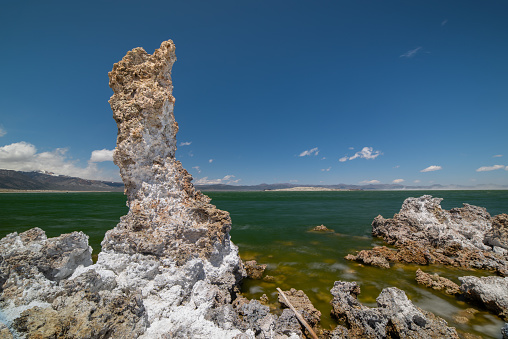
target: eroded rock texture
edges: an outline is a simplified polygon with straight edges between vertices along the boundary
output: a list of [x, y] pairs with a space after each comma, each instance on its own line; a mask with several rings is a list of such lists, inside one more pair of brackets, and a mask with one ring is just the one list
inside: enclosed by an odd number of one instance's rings
[[400, 289], [393, 287], [383, 289], [377, 299], [378, 308], [370, 308], [361, 304], [356, 298], [360, 293], [360, 287], [354, 282], [336, 281], [331, 291], [333, 296], [332, 305], [332, 314], [344, 325], [339, 325], [332, 333], [332, 338], [453, 338], [459, 338], [455, 329], [447, 326], [446, 321], [415, 306]]
[[372, 224], [372, 235], [383, 238], [388, 244], [393, 245], [398, 249], [394, 252], [387, 249], [382, 250], [378, 249], [368, 250], [364, 253], [349, 256], [348, 259], [355, 260], [368, 264], [380, 262], [386, 267], [386, 263], [382, 260], [426, 265], [436, 263], [463, 267], [496, 270], [502, 275], [506, 273], [508, 258], [508, 251], [507, 228], [508, 216], [503, 214], [492, 218], [485, 208], [466, 204], [461, 208], [455, 208], [448, 211], [442, 209], [440, 205], [441, 199], [427, 195], [419, 198], [406, 198], [400, 211], [391, 219], [386, 219], [381, 216], [376, 217]]
[[488, 309], [499, 316], [504, 320], [508, 320], [508, 277], [498, 277], [494, 276], [486, 277], [464, 276], [466, 277], [458, 277], [462, 284], [459, 289], [467, 299]]
[[[21, 234], [12, 234], [1, 240], [0, 276], [2, 317], [13, 334], [30, 337], [87, 338], [231, 337], [241, 334], [253, 336], [252, 330], [242, 331], [234, 325], [237, 315], [230, 310], [236, 284], [245, 274], [236, 247], [230, 240], [231, 221], [228, 213], [217, 209], [209, 203], [209, 198], [194, 190], [191, 177], [175, 159], [177, 126], [173, 114], [174, 99], [172, 95], [171, 68], [175, 60], [175, 45], [167, 40], [151, 56], [141, 48], [132, 49], [110, 72], [110, 85], [114, 92], [110, 102], [118, 128], [118, 137], [114, 160], [120, 168], [128, 199], [129, 212], [114, 229], [107, 232], [96, 264], [92, 265], [91, 251], [84, 233], [73, 233], [48, 240], [42, 230], [34, 229]], [[218, 325], [209, 314], [225, 313]]]

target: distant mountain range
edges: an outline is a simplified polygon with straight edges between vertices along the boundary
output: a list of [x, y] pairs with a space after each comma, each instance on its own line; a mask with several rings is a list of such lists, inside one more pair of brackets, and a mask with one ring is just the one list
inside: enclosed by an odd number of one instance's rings
[[7, 190], [46, 190], [69, 191], [114, 191], [123, 192], [123, 183], [82, 179], [79, 178], [60, 175], [55, 175], [51, 173], [35, 172], [25, 172], [0, 169], [0, 189]]
[[[66, 176], [45, 172], [25, 172], [0, 169], [0, 190], [45, 190], [68, 191], [104, 191], [123, 192], [124, 186], [122, 182], [115, 182], [92, 180]], [[508, 185], [484, 185], [470, 186], [450, 185], [446, 186], [437, 184], [430, 186], [408, 186], [397, 184], [386, 184], [352, 185], [343, 184], [331, 185], [308, 185], [284, 183], [276, 184], [263, 184], [256, 185], [227, 185], [223, 184], [209, 185], [195, 185], [196, 189], [203, 191], [260, 191], [292, 188], [297, 187], [318, 187], [334, 189], [353, 190], [439, 190], [492, 189], [508, 189]]]

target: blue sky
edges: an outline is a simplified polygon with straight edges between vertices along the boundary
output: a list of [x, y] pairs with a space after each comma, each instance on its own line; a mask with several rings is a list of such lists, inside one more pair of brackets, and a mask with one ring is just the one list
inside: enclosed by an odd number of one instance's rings
[[116, 127], [108, 101], [111, 94], [107, 73], [131, 48], [142, 47], [150, 54], [166, 39], [175, 41], [177, 58], [172, 74], [176, 99], [175, 116], [179, 124], [177, 157], [198, 183], [224, 183], [250, 185], [262, 183], [333, 184], [401, 183], [407, 185], [508, 185], [508, 1], [351, 1], [145, 1], [17, 1], [3, 0], [0, 13], [0, 71], [0, 168], [23, 170], [42, 170], [97, 179], [119, 180], [118, 171], [110, 160], [116, 141]]

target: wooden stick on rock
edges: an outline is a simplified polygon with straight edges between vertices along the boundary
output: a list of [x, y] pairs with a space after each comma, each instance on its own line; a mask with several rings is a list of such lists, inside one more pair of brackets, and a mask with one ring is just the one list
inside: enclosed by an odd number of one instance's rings
[[318, 339], [317, 335], [316, 334], [311, 327], [306, 321], [303, 317], [293, 306], [289, 301], [285, 294], [284, 293], [281, 289], [277, 287], [277, 290], [282, 296], [291, 309], [295, 314], [298, 319], [305, 327], [309, 332], [313, 338], [314, 339]]

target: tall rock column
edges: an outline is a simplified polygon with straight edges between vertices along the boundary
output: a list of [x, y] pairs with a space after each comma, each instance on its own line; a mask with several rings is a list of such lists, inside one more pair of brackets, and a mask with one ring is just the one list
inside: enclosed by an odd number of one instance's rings
[[208, 203], [210, 199], [194, 189], [191, 183], [192, 178], [179, 161], [175, 160], [177, 124], [174, 117], [173, 110], [175, 100], [172, 94], [171, 67], [176, 60], [175, 53], [175, 46], [172, 41], [165, 41], [151, 56], [141, 48], [136, 48], [131, 51], [119, 62], [114, 65], [113, 70], [109, 73], [110, 85], [114, 92], [110, 102], [118, 128], [117, 146], [114, 155], [115, 164], [119, 166], [128, 199], [129, 212], [115, 229], [108, 232], [102, 244], [103, 250], [120, 252], [128, 254], [139, 253], [172, 258], [180, 265], [195, 257], [214, 261], [221, 260], [220, 255], [223, 248], [229, 240], [229, 233], [231, 225], [229, 214]]
[[207, 333], [213, 336], [227, 337], [239, 334], [238, 329], [226, 333], [209, 321], [196, 321], [223, 307], [229, 310], [234, 288], [245, 273], [236, 247], [230, 240], [231, 221], [229, 213], [218, 209], [209, 203], [210, 199], [193, 188], [191, 176], [175, 158], [177, 125], [173, 112], [175, 100], [172, 94], [171, 68], [176, 59], [173, 41], [165, 41], [151, 56], [141, 48], [130, 50], [121, 61], [115, 64], [109, 75], [110, 85], [114, 92], [110, 102], [118, 128], [117, 146], [114, 155], [114, 161], [119, 166], [125, 189], [129, 211], [114, 229], [107, 232], [102, 244], [102, 249], [96, 267], [115, 272], [118, 288], [140, 289], [148, 321], [150, 325], [145, 334], [149, 337], [172, 334], [191, 337], [198, 333]]

